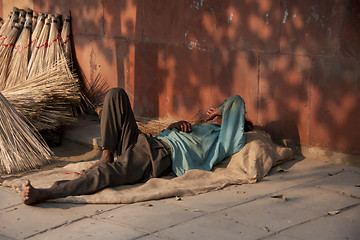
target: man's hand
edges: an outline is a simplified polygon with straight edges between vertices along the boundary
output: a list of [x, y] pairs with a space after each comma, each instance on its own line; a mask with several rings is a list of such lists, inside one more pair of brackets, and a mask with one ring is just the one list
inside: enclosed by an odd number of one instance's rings
[[167, 129], [171, 130], [175, 128], [176, 129], [179, 131], [181, 131], [187, 133], [192, 131], [191, 124], [189, 122], [183, 121], [178, 121], [180, 122], [171, 123], [173, 124], [169, 125]]
[[220, 116], [221, 116], [219, 112], [219, 107], [215, 108], [210, 108], [207, 112], [207, 119], [206, 117], [205, 121], [210, 121], [214, 119], [215, 117]]

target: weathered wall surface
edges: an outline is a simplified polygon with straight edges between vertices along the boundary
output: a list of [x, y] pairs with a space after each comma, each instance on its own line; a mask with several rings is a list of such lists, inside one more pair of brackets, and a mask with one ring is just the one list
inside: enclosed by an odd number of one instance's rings
[[[66, 14], [71, 10], [76, 54], [78, 61], [87, 81], [92, 82], [100, 74], [109, 87], [119, 86], [127, 89], [137, 116], [173, 119], [185, 119], [191, 117], [200, 109], [220, 104], [222, 99], [233, 94], [239, 94], [246, 100], [248, 117], [257, 124], [264, 126], [276, 138], [291, 138], [305, 145], [325, 148], [346, 153], [360, 154], [360, 132], [358, 128], [360, 116], [360, 94], [359, 90], [360, 62], [360, 5], [358, 0], [169, 0], [61, 0], [34, 0], [29, 3], [34, 10]], [[3, 16], [8, 15], [9, 0], [2, 0]]]

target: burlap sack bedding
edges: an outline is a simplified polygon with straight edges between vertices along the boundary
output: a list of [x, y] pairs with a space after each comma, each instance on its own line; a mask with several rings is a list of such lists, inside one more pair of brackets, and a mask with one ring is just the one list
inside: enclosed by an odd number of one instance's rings
[[[212, 171], [190, 170], [180, 177], [172, 177], [168, 176], [161, 178], [157, 178], [151, 179], [145, 183], [108, 188], [92, 195], [72, 196], [64, 198], [50, 200], [54, 202], [81, 203], [130, 203], [179, 196], [186, 196], [199, 194], [215, 190], [219, 190], [227, 186], [246, 183], [253, 183], [267, 174], [272, 167], [280, 162], [286, 161], [292, 159], [292, 153], [291, 149], [278, 146], [272, 142], [270, 136], [263, 131], [258, 130], [246, 133], [246, 143], [244, 147], [241, 151], [226, 159], [215, 167]], [[19, 189], [22, 183], [25, 179], [29, 179], [35, 187], [50, 187], [54, 181], [69, 179], [73, 179], [78, 176], [72, 172], [78, 172], [90, 166], [93, 162], [82, 162], [69, 164], [65, 167], [34, 173], [21, 178], [4, 181], [2, 185]]]

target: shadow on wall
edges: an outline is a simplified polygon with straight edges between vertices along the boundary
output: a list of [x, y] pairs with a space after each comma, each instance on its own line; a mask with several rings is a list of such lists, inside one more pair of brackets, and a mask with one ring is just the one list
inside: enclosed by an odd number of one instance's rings
[[[233, 94], [240, 94], [246, 100], [248, 117], [256, 124], [264, 126], [275, 137], [289, 138], [302, 144], [329, 148], [339, 151], [360, 154], [360, 150], [356, 143], [360, 141], [358, 131], [353, 131], [360, 116], [358, 83], [359, 79], [360, 34], [359, 5], [357, 0], [338, 1], [288, 0], [259, 0], [247, 1], [225, 0], [192, 0], [174, 1], [152, 0], [105, 0], [75, 1], [33, 0], [37, 10], [66, 12], [71, 9], [77, 48], [82, 48], [77, 57], [89, 81], [94, 81], [100, 72], [110, 86], [117, 85], [128, 90], [136, 115], [157, 118], [190, 118], [201, 108], [205, 109], [220, 103], [224, 98]], [[115, 66], [117, 70], [115, 85], [111, 77], [111, 68], [103, 65]]]

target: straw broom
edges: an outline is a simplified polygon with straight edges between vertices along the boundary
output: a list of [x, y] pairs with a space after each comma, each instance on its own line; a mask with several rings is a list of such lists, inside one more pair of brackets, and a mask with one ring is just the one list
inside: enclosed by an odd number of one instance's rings
[[4, 96], [0, 92], [0, 169], [1, 173], [8, 173], [6, 174], [37, 168], [49, 162], [53, 154], [45, 142], [37, 131], [31, 127], [24, 117], [14, 109]]
[[4, 42], [7, 37], [8, 39], [8, 37], [15, 25], [19, 20], [18, 15], [18, 13], [13, 13], [13, 14], [9, 23], [4, 30], [0, 38], [0, 45]]
[[[50, 16], [52, 17], [52, 21], [50, 31], [45, 60], [45, 66], [49, 66], [53, 64], [55, 62], [66, 58], [64, 54], [64, 53], [61, 42], [61, 36], [59, 33], [58, 25], [59, 27], [59, 21], [58, 17], [54, 16]], [[67, 65], [63, 66], [63, 71], [67, 73], [69, 81], [76, 82], [76, 84], [80, 86], [78, 80], [74, 78], [72, 73], [69, 67], [69, 65], [70, 65], [72, 69], [72, 62], [68, 61]], [[86, 96], [82, 94], [81, 96], [83, 101], [87, 103], [88, 103]], [[74, 107], [79, 107], [79, 104], [72, 106], [72, 111], [75, 113]]]
[[44, 67], [46, 48], [48, 40], [50, 28], [50, 19], [46, 17], [45, 23], [40, 34], [35, 47], [31, 54], [30, 60], [28, 66], [28, 77], [36, 75], [37, 73], [41, 71]]
[[7, 27], [11, 20], [11, 14], [9, 14], [8, 17], [3, 23], [0, 29], [0, 37], [1, 37], [5, 28], [7, 28]]
[[25, 21], [26, 13], [24, 9], [20, 9], [19, 14], [19, 23], [23, 25], [25, 24]]
[[0, 91], [4, 89], [6, 85], [6, 76], [9, 63], [13, 49], [13, 47], [19, 33], [20, 28], [20, 24], [16, 24], [12, 30], [9, 35], [5, 40], [5, 41], [0, 47]]
[[14, 22], [18, 22], [17, 21], [19, 17], [19, 9], [15, 7], [14, 7], [13, 11], [10, 13], [9, 18], [11, 19], [7, 19], [7, 20], [2, 27], [1, 31], [0, 32], [0, 37], [3, 38], [5, 36], [7, 36], [13, 27], [14, 26]]
[[70, 16], [66, 15], [64, 18], [63, 26], [61, 34], [62, 45], [65, 56], [68, 60], [68, 61], [72, 63], [72, 52], [70, 39], [71, 33], [71, 25], [70, 20], [71, 20]]
[[[27, 8], [26, 11], [25, 21], [28, 22], [32, 22], [33, 11], [31, 9]], [[30, 30], [32, 30], [31, 28]]]
[[[18, 105], [11, 101], [11, 97], [9, 97], [9, 94], [14, 96], [13, 99], [16, 99], [15, 96], [19, 99], [26, 98], [24, 99], [29, 99], [28, 95], [33, 97], [30, 98], [34, 101], [31, 103], [26, 103], [30, 105], [34, 103], [41, 102], [46, 103], [52, 99], [56, 99], [60, 100], [54, 104], [67, 104], [71, 103], [75, 104], [79, 102], [80, 89], [75, 77], [69, 80], [68, 73], [63, 71], [63, 70], [67, 63], [65, 59], [62, 59], [51, 66], [45, 69], [41, 72], [34, 76], [29, 78], [23, 83], [4, 90], [3, 93], [9, 100], [13, 105]], [[24, 92], [20, 94], [21, 90]], [[25, 93], [26, 90], [29, 93]], [[50, 96], [50, 99], [46, 98]]]
[[4, 96], [8, 99], [11, 104], [15, 107], [28, 119], [29, 119], [38, 130], [42, 130], [55, 129], [62, 125], [71, 123], [76, 119], [68, 112], [69, 104], [79, 104], [81, 95], [79, 84], [75, 80], [76, 78], [69, 79], [68, 73], [63, 70], [67, 64], [66, 60], [62, 59], [44, 70], [35, 76], [31, 77], [21, 84], [7, 89], [3, 91]]
[[20, 17], [18, 23], [20, 24], [18, 26], [20, 27], [19, 31], [19, 35], [20, 34], [25, 24], [25, 18], [24, 17]]
[[23, 82], [26, 80], [27, 72], [27, 68], [29, 57], [29, 48], [30, 40], [31, 22], [27, 22], [24, 27], [18, 39], [15, 44], [10, 63], [8, 68], [7, 81], [6, 79], [5, 89], [14, 86]]
[[[50, 66], [54, 63], [61, 60], [66, 59], [62, 46], [61, 41], [61, 36], [59, 33], [58, 25], [59, 27], [59, 21], [58, 17], [54, 16], [50, 16], [52, 17], [52, 21], [49, 35], [49, 39], [47, 44], [47, 48], [45, 62], [45, 66], [49, 67]], [[71, 71], [69, 67], [73, 63], [68, 61], [68, 64], [62, 66], [64, 72], [68, 73], [68, 77], [69, 81], [76, 82], [76, 84], [78, 84], [78, 80], [73, 78], [75, 77], [74, 76]]]
[[55, 14], [56, 19], [58, 20], [57, 23], [58, 27], [57, 25], [59, 31], [61, 27], [61, 23], [62, 15], [60, 14]]
[[[66, 59], [63, 49], [61, 45], [61, 36], [59, 33], [58, 27], [58, 23], [59, 21], [57, 17], [53, 16], [52, 17], [52, 21], [50, 30], [49, 39], [47, 45], [47, 50], [45, 56], [46, 56], [45, 61], [45, 66], [48, 67], [55, 63], [56, 62], [61, 60]], [[73, 79], [73, 75], [69, 67], [72, 63], [68, 61], [68, 65], [63, 65], [63, 71], [67, 73], [68, 75], [69, 80], [74, 82], [78, 82], [77, 80]]]
[[[33, 31], [32, 30], [31, 38], [30, 47], [30, 51], [29, 55], [31, 59], [32, 54], [34, 51], [36, 47], [36, 45], [42, 30], [45, 23], [45, 18], [40, 12], [38, 18], [38, 19], [35, 25], [36, 25]], [[34, 25], [34, 22], [33, 23]]]
[[[79, 89], [74, 85], [62, 80], [64, 77], [61, 72], [57, 74], [49, 77], [49, 74], [45, 74], [42, 80], [38, 77], [32, 81], [27, 81], [24, 83], [24, 87], [14, 89], [10, 89], [3, 92], [10, 102], [22, 112], [39, 130], [55, 129], [59, 126], [73, 122], [76, 119], [67, 111], [69, 102], [79, 102], [80, 99], [79, 94]], [[50, 79], [52, 82], [47, 82], [46, 78]], [[30, 87], [31, 92], [27, 91]], [[57, 79], [59, 83], [55, 83]]]
[[36, 19], [38, 20], [35, 23], [33, 17], [33, 26], [32, 30], [31, 41], [30, 46], [31, 44], [30, 53], [34, 50], [36, 45], [36, 41], [37, 41], [39, 37], [45, 22], [45, 17], [40, 14], [39, 15]]
[[[68, 62], [68, 67], [67, 71], [70, 71], [70, 69], [73, 69], [73, 61], [71, 43], [71, 16], [65, 14], [64, 19], [61, 34], [61, 43], [63, 51], [62, 50], [63, 54], [64, 55]], [[94, 109], [95, 107], [83, 92], [82, 92], [81, 96], [83, 104], [90, 106]], [[81, 112], [82, 111], [82, 107], [80, 107]]]
[[24, 9], [20, 9], [19, 12], [19, 18], [24, 17], [25, 19], [26, 14]]
[[31, 32], [34, 33], [34, 30], [37, 24], [38, 18], [38, 12], [33, 12], [32, 21], [33, 25], [32, 23], [32, 27]]
[[59, 34], [58, 25], [58, 18], [54, 16], [52, 16], [51, 20], [51, 24], [48, 42], [46, 50], [45, 59], [45, 65], [46, 67], [50, 66], [55, 62], [62, 58], [63, 53], [63, 49], [61, 48], [61, 44], [60, 39], [61, 35]]
[[0, 30], [0, 38], [4, 35], [4, 31], [7, 30], [7, 29], [10, 24], [12, 19], [19, 16], [19, 9], [15, 7], [14, 7], [12, 12], [9, 14], [8, 18], [4, 23]]

